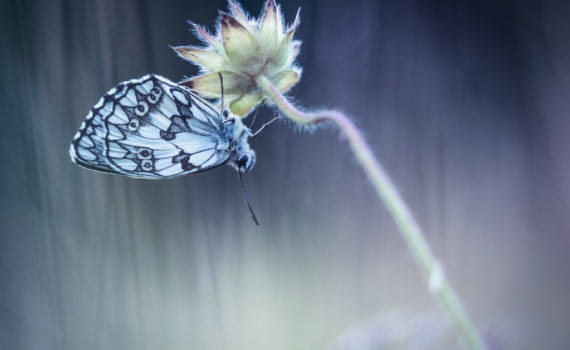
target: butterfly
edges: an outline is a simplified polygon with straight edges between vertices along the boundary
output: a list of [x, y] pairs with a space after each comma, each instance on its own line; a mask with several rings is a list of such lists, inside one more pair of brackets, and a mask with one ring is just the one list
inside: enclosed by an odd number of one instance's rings
[[107, 92], [90, 111], [72, 140], [69, 151], [72, 161], [82, 167], [99, 172], [124, 175], [135, 178], [150, 179], [166, 179], [204, 171], [227, 163], [238, 171], [245, 201], [256, 224], [258, 223], [245, 194], [241, 174], [250, 172], [256, 163], [256, 152], [249, 147], [248, 138], [255, 136], [267, 125], [277, 119], [263, 125], [255, 134], [244, 125], [240, 117], [216, 110], [213, 105], [190, 90], [158, 75], [151, 74], [138, 79], [122, 82]]

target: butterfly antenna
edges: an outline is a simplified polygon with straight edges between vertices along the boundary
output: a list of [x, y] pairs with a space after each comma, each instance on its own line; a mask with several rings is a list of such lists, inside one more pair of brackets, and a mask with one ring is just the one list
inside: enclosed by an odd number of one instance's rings
[[224, 106], [224, 93], [223, 82], [223, 78], [221, 72], [218, 72], [219, 78], [220, 78], [221, 92], [221, 105], [220, 116], [223, 116]]
[[248, 200], [245, 189], [242, 177], [242, 173], [239, 169], [238, 171], [238, 174], [242, 191], [243, 197], [247, 207], [248, 207], [250, 213], [252, 218], [255, 223], [255, 224], [259, 226], [259, 223], [253, 210]]

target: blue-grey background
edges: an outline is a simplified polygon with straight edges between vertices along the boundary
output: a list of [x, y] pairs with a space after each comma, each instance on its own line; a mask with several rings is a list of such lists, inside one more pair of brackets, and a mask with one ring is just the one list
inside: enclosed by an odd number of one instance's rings
[[[197, 73], [196, 67], [179, 59], [167, 45], [198, 44], [185, 21], [189, 19], [213, 29], [218, 9], [227, 8], [224, 1], [100, 0], [96, 1], [18, 0], [0, 4], [1, 143], [0, 262], [0, 349], [338, 349], [379, 349], [389, 342], [431, 344], [440, 349], [457, 347], [394, 225], [344, 143], [333, 130], [299, 133], [283, 124], [273, 125], [250, 144], [258, 153], [258, 165], [246, 179], [249, 196], [262, 225], [256, 228], [243, 205], [235, 171], [227, 167], [168, 181], [143, 181], [89, 172], [72, 164], [67, 153], [69, 141], [92, 105], [114, 84], [152, 72], [177, 80]], [[290, 0], [281, 5], [289, 23], [300, 5], [302, 22], [297, 37], [304, 41], [299, 61], [305, 71], [302, 80], [289, 94], [298, 104], [308, 107], [338, 107], [353, 116], [415, 213], [471, 315], [493, 345], [501, 349], [567, 349], [570, 345], [570, 217], [570, 44], [569, 3], [560, 1], [438, 1]], [[244, 8], [257, 16], [262, 0], [245, 1]], [[268, 120], [275, 112], [263, 107], [258, 118]]]

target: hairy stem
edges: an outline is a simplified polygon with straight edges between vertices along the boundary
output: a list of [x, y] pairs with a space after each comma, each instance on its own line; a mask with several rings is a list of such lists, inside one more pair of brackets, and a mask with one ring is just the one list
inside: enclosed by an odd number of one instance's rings
[[326, 110], [310, 113], [301, 111], [292, 105], [271, 83], [266, 77], [262, 76], [257, 79], [258, 85], [269, 99], [275, 103], [279, 110], [292, 120], [298, 123], [309, 125], [329, 121], [335, 123], [347, 139], [354, 154], [395, 221], [403, 238], [429, 284], [429, 291], [438, 301], [455, 327], [460, 337], [471, 350], [483, 350], [487, 348], [480, 335], [445, 276], [441, 265], [435, 258], [418, 224], [390, 178], [375, 156], [361, 133], [347, 116], [336, 110]]

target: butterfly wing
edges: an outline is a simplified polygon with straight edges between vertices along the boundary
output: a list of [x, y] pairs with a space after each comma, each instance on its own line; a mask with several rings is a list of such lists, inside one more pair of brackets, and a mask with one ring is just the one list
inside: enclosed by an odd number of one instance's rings
[[199, 97], [191, 91], [157, 75], [148, 75], [140, 79], [124, 82], [109, 91], [92, 109], [71, 142], [70, 149], [71, 158], [76, 164], [89, 169], [102, 172], [126, 175], [131, 177], [156, 179], [173, 177], [205, 170], [225, 163], [230, 155], [227, 149], [228, 141], [223, 135], [220, 115], [209, 103]]

